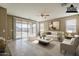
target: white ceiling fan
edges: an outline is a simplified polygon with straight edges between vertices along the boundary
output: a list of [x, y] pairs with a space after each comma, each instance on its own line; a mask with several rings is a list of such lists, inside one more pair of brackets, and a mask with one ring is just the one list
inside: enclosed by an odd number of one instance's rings
[[47, 8], [43, 8], [40, 12], [41, 13], [37, 16], [43, 17], [41, 18], [45, 19], [50, 16], [50, 15]]

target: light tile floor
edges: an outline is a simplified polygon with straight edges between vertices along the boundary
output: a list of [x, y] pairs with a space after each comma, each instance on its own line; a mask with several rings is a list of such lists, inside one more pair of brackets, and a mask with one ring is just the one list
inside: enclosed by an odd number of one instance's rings
[[11, 52], [12, 56], [62, 56], [64, 55], [60, 53], [60, 42], [56, 41], [53, 41], [47, 46], [40, 45], [39, 43], [36, 42], [38, 41], [32, 42], [25, 40], [13, 40], [8, 42], [8, 46]]

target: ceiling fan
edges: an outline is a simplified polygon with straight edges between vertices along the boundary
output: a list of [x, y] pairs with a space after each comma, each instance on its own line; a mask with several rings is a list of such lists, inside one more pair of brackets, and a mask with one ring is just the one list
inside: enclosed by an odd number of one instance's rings
[[50, 16], [49, 14], [45, 14], [41, 13], [41, 17], [45, 17]]
[[44, 19], [48, 19], [46, 18], [50, 16], [49, 14], [43, 14], [42, 12], [40, 16]]
[[50, 15], [47, 9], [45, 7], [41, 12], [40, 16], [45, 19], [49, 16], [50, 16]]

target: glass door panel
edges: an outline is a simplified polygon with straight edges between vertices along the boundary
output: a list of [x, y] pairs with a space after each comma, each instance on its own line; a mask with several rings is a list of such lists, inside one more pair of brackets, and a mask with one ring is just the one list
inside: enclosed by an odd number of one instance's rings
[[21, 35], [22, 37], [21, 30], [22, 30], [21, 26], [21, 22], [16, 22], [16, 39], [21, 39], [22, 38]]
[[28, 24], [28, 36], [32, 35], [32, 25], [30, 24]]
[[27, 40], [27, 32], [28, 34], [27, 27], [27, 23], [22, 23], [22, 38], [23, 40]]
[[36, 24], [33, 24], [33, 35], [36, 36]]

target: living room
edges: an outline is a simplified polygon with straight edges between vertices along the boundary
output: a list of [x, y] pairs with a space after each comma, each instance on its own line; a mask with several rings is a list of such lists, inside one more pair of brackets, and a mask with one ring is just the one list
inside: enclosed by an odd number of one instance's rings
[[[1, 42], [0, 47], [0, 55], [2, 55], [7, 56], [5, 55], [12, 56], [66, 56], [64, 55], [68, 56], [72, 56], [77, 55], [78, 57], [79, 53], [78, 43], [79, 35], [79, 19], [78, 8], [79, 4], [77, 3], [72, 3], [74, 4], [68, 3], [38, 3], [40, 4], [28, 3], [30, 4], [24, 3], [26, 4], [21, 3], [17, 4], [19, 3], [0, 3], [0, 34], [0, 38]], [[74, 8], [78, 9], [72, 13], [70, 9], [70, 13], [67, 9], [67, 7]], [[25, 5], [26, 7], [26, 8], [24, 7]]]

